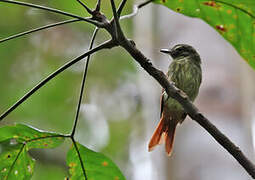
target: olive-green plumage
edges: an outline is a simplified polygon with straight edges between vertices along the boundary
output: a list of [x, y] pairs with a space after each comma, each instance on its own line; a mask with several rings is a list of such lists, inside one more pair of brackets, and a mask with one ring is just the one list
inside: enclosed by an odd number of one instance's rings
[[[185, 92], [188, 96], [191, 101], [194, 101], [198, 94], [201, 81], [202, 77], [201, 74], [201, 70], [200, 63], [197, 63], [199, 62], [193, 60], [194, 57], [190, 56], [186, 57], [181, 57], [174, 59], [173, 60], [168, 69], [167, 75], [169, 80], [170, 81], [174, 82], [175, 86]], [[175, 100], [171, 98], [168, 98], [167, 103], [168, 107], [172, 109], [180, 110], [184, 111], [181, 105]]]
[[[176, 87], [177, 87], [186, 93], [191, 101], [194, 101], [198, 94], [202, 78], [201, 67], [200, 65], [201, 63], [200, 57], [193, 47], [183, 44], [174, 46], [171, 50], [162, 50], [160, 51], [172, 55], [173, 60], [168, 69], [167, 76], [169, 81], [174, 83]], [[149, 144], [149, 151], [151, 151], [155, 146], [159, 144], [163, 141], [165, 141], [165, 145], [166, 151], [169, 156], [171, 155], [174, 138], [175, 132], [176, 127], [178, 123], [182, 123], [186, 116], [186, 114], [181, 104], [174, 99], [170, 97], [163, 91], [161, 98], [161, 118], [159, 123], [153, 135]]]

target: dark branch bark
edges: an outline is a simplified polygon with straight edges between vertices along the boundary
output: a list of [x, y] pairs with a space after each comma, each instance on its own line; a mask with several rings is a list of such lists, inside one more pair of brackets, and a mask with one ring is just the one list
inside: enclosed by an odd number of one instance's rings
[[[177, 100], [183, 107], [190, 117], [198, 123], [212, 135], [216, 141], [224, 147], [239, 163], [254, 179], [255, 177], [255, 166], [242, 152], [236, 145], [219, 130], [205, 117], [199, 112], [198, 108], [196, 108], [185, 93], [179, 89], [175, 87], [173, 83], [169, 82], [165, 74], [161, 71], [155, 68], [152, 64], [150, 60], [137, 49], [134, 42], [127, 39], [122, 32], [121, 27], [117, 24], [119, 21], [114, 4], [114, 0], [111, 0], [114, 17], [114, 21], [116, 21], [116, 25], [115, 28], [118, 28], [113, 32], [120, 32], [122, 33], [117, 33], [116, 37], [111, 38], [117, 42], [121, 46], [142, 66], [146, 72], [150, 74], [153, 78], [157, 80], [159, 83], [165, 90], [169, 96]], [[148, 1], [138, 6], [140, 8], [153, 1]], [[116, 34], [112, 33], [110, 34], [113, 36]]]
[[254, 165], [242, 152], [239, 147], [238, 147], [233, 143], [222, 133], [206, 118], [201, 114], [198, 113], [194, 120], [198, 123], [212, 135], [216, 141], [220, 143], [236, 160], [240, 163], [240, 165], [244, 167], [247, 172], [255, 179], [255, 169]]
[[[159, 82], [159, 83], [165, 90], [169, 96], [177, 100], [183, 107], [190, 117], [198, 123], [213, 136], [215, 140], [225, 148], [239, 163], [255, 180], [255, 166], [242, 152], [236, 145], [210, 122], [206, 117], [202, 115], [199, 111], [192, 103], [184, 92], [177, 88], [170, 82], [168, 80], [166, 76], [163, 72], [159, 70], [154, 67], [149, 59], [142, 54], [142, 52], [137, 49], [134, 42], [127, 40], [124, 34], [118, 34], [117, 41], [121, 47], [122, 46], [145, 70], [148, 73]], [[140, 8], [153, 1], [151, 0], [141, 4], [137, 6]], [[113, 9], [114, 19], [117, 23], [118, 21], [115, 10], [113, 5]], [[114, 32], [122, 32], [120, 26], [116, 26], [117, 30]], [[110, 1], [113, 2], [113, 0]]]
[[127, 41], [122, 43], [121, 45], [150, 75], [156, 79], [159, 83], [166, 91], [169, 96], [175, 99], [180, 103], [191, 118], [198, 123], [212, 135], [216, 141], [224, 147], [239, 163], [254, 179], [255, 177], [255, 166], [242, 152], [236, 145], [210, 122], [207, 118], [203, 116], [195, 106], [189, 100], [187, 95], [172, 84], [168, 81], [166, 75], [161, 71], [155, 68], [152, 64], [149, 59], [144, 56], [134, 45], [134, 44], [127, 40]]

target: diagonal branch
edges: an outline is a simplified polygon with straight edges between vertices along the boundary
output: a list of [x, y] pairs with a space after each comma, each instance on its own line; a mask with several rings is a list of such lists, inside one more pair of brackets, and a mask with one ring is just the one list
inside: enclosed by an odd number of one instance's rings
[[0, 40], [0, 43], [13, 39], [29, 34], [35, 32], [46, 29], [62, 25], [75, 22], [82, 21], [79, 19], [70, 19], [72, 20], [68, 20], [64, 21], [51, 24], [47, 25], [37, 28], [30, 30], [20, 33], [16, 34]]
[[97, 27], [101, 27], [101, 23], [98, 22], [93, 20], [90, 18], [86, 18], [73, 14], [63, 11], [56, 9], [34, 4], [23, 2], [12, 0], [0, 0], [0, 2], [4, 2], [14, 4], [30, 7], [36, 8], [38, 9], [45, 10], [50, 12], [54, 12], [55, 13], [64, 15], [75, 18], [82, 20], [97, 26]]
[[219, 130], [205, 117], [204, 117], [188, 98], [188, 96], [168, 81], [166, 76], [163, 72], [159, 70], [154, 67], [149, 59], [143, 55], [141, 51], [138, 50], [132, 42], [127, 40], [122, 42], [121, 46], [144, 68], [144, 70], [148, 73], [156, 80], [159, 82], [159, 83], [165, 90], [169, 96], [177, 100], [183, 107], [190, 117], [198, 123], [212, 135], [216, 141], [224, 147], [239, 163], [254, 179], [255, 177], [255, 166], [242, 152], [234, 143]]
[[[126, 39], [124, 35], [119, 34], [113, 39], [128, 52], [144, 69], [148, 73], [156, 80], [159, 82], [159, 83], [165, 90], [169, 96], [177, 100], [183, 107], [190, 117], [198, 123], [212, 135], [216, 141], [224, 147], [239, 163], [255, 180], [255, 166], [242, 152], [236, 145], [210, 122], [207, 118], [203, 116], [195, 106], [191, 102], [186, 94], [169, 82], [166, 76], [163, 72], [159, 70], [154, 67], [149, 59], [143, 55], [141, 51], [136, 48], [134, 41]], [[119, 26], [118, 19], [114, 2], [114, 0], [111, 0], [112, 8], [116, 25], [114, 32], [121, 32], [121, 27]], [[153, 1], [148, 1], [137, 7], [141, 7], [140, 8]], [[113, 31], [111, 34], [114, 35]]]
[[[75, 119], [71, 135], [71, 137], [73, 137], [75, 133], [79, 117], [81, 103], [82, 101], [84, 89], [86, 81], [87, 73], [90, 59], [91, 55], [87, 56], [87, 60], [85, 65], [84, 68], [84, 72], [82, 81], [81, 86], [80, 94], [77, 108]], [[99, 29], [97, 28], [95, 28], [94, 32], [91, 39], [89, 50], [91, 50], [93, 47], [96, 36]]]
[[200, 113], [197, 111], [194, 117], [191, 118], [194, 120], [202, 126], [207, 132], [213, 136], [215, 140], [223, 146], [239, 163], [253, 178], [254, 180], [255, 178], [255, 166], [243, 153], [238, 146], [237, 146], [225, 135], [214, 125], [205, 117]]
[[86, 57], [100, 50], [114, 47], [115, 45], [115, 43], [111, 40], [109, 40], [94, 48], [78, 57], [72, 60], [61, 67], [47, 77], [39, 83], [34, 87], [20, 99], [8, 109], [0, 116], [0, 121], [2, 120], [10, 113], [14, 110], [21, 104], [38, 90], [42, 87], [48, 82], [62, 72], [74, 64]]

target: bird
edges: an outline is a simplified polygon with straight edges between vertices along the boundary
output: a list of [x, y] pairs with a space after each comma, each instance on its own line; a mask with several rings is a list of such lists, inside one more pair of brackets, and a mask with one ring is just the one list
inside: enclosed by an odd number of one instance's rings
[[[179, 44], [169, 49], [161, 49], [160, 52], [168, 54], [172, 57], [172, 61], [168, 68], [167, 77], [169, 82], [174, 84], [178, 88], [184, 92], [193, 103], [198, 94], [202, 79], [201, 60], [200, 56], [196, 50], [192, 46], [185, 44]], [[160, 100], [161, 111], [160, 114], [160, 121], [157, 126], [152, 136], [148, 146], [149, 151], [153, 151], [154, 147], [165, 142], [165, 150], [168, 156], [171, 156], [172, 152], [176, 129], [177, 125], [182, 123], [186, 119], [187, 114], [181, 104], [176, 100], [168, 96], [163, 88]]]

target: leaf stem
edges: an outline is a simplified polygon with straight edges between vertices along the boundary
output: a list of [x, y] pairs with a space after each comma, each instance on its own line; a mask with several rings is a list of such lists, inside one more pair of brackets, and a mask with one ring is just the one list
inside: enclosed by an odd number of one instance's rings
[[[22, 144], [21, 148], [18, 153], [16, 157], [11, 166], [6, 179], [8, 179], [8, 178], [10, 174], [13, 169], [13, 168], [19, 157], [25, 146], [25, 144]], [[15, 172], [14, 171], [14, 173], [15, 173]]]
[[58, 135], [54, 135], [41, 137], [36, 138], [27, 140], [25, 141], [26, 143], [39, 140], [44, 139], [51, 138], [55, 138], [59, 137], [64, 138], [70, 138], [70, 135], [66, 135], [62, 134], [64, 135], [60, 134], [56, 134]]
[[[87, 56], [87, 60], [85, 65], [84, 68], [84, 72], [82, 81], [81, 86], [80, 94], [79, 96], [79, 100], [78, 102], [76, 115], [72, 131], [71, 136], [72, 137], [74, 136], [76, 129], [79, 117], [81, 103], [82, 101], [84, 89], [86, 81], [87, 73], [90, 59], [91, 55]], [[90, 50], [92, 49], [96, 36], [99, 29], [97, 28], [95, 28], [95, 29], [92, 36], [89, 49]]]
[[79, 151], [78, 147], [75, 140], [74, 141], [74, 137], [71, 137], [71, 139], [74, 145], [76, 151], [81, 164], [81, 166], [85, 180], [89, 179], [87, 177], [87, 176], [85, 168], [82, 160], [81, 155]]
[[237, 9], [247, 14], [252, 18], [255, 19], [255, 15], [254, 15], [248, 11], [242, 8], [227, 2], [224, 2], [220, 0], [213, 0], [217, 3], [219, 3], [224, 4], [231, 7], [235, 9]]

